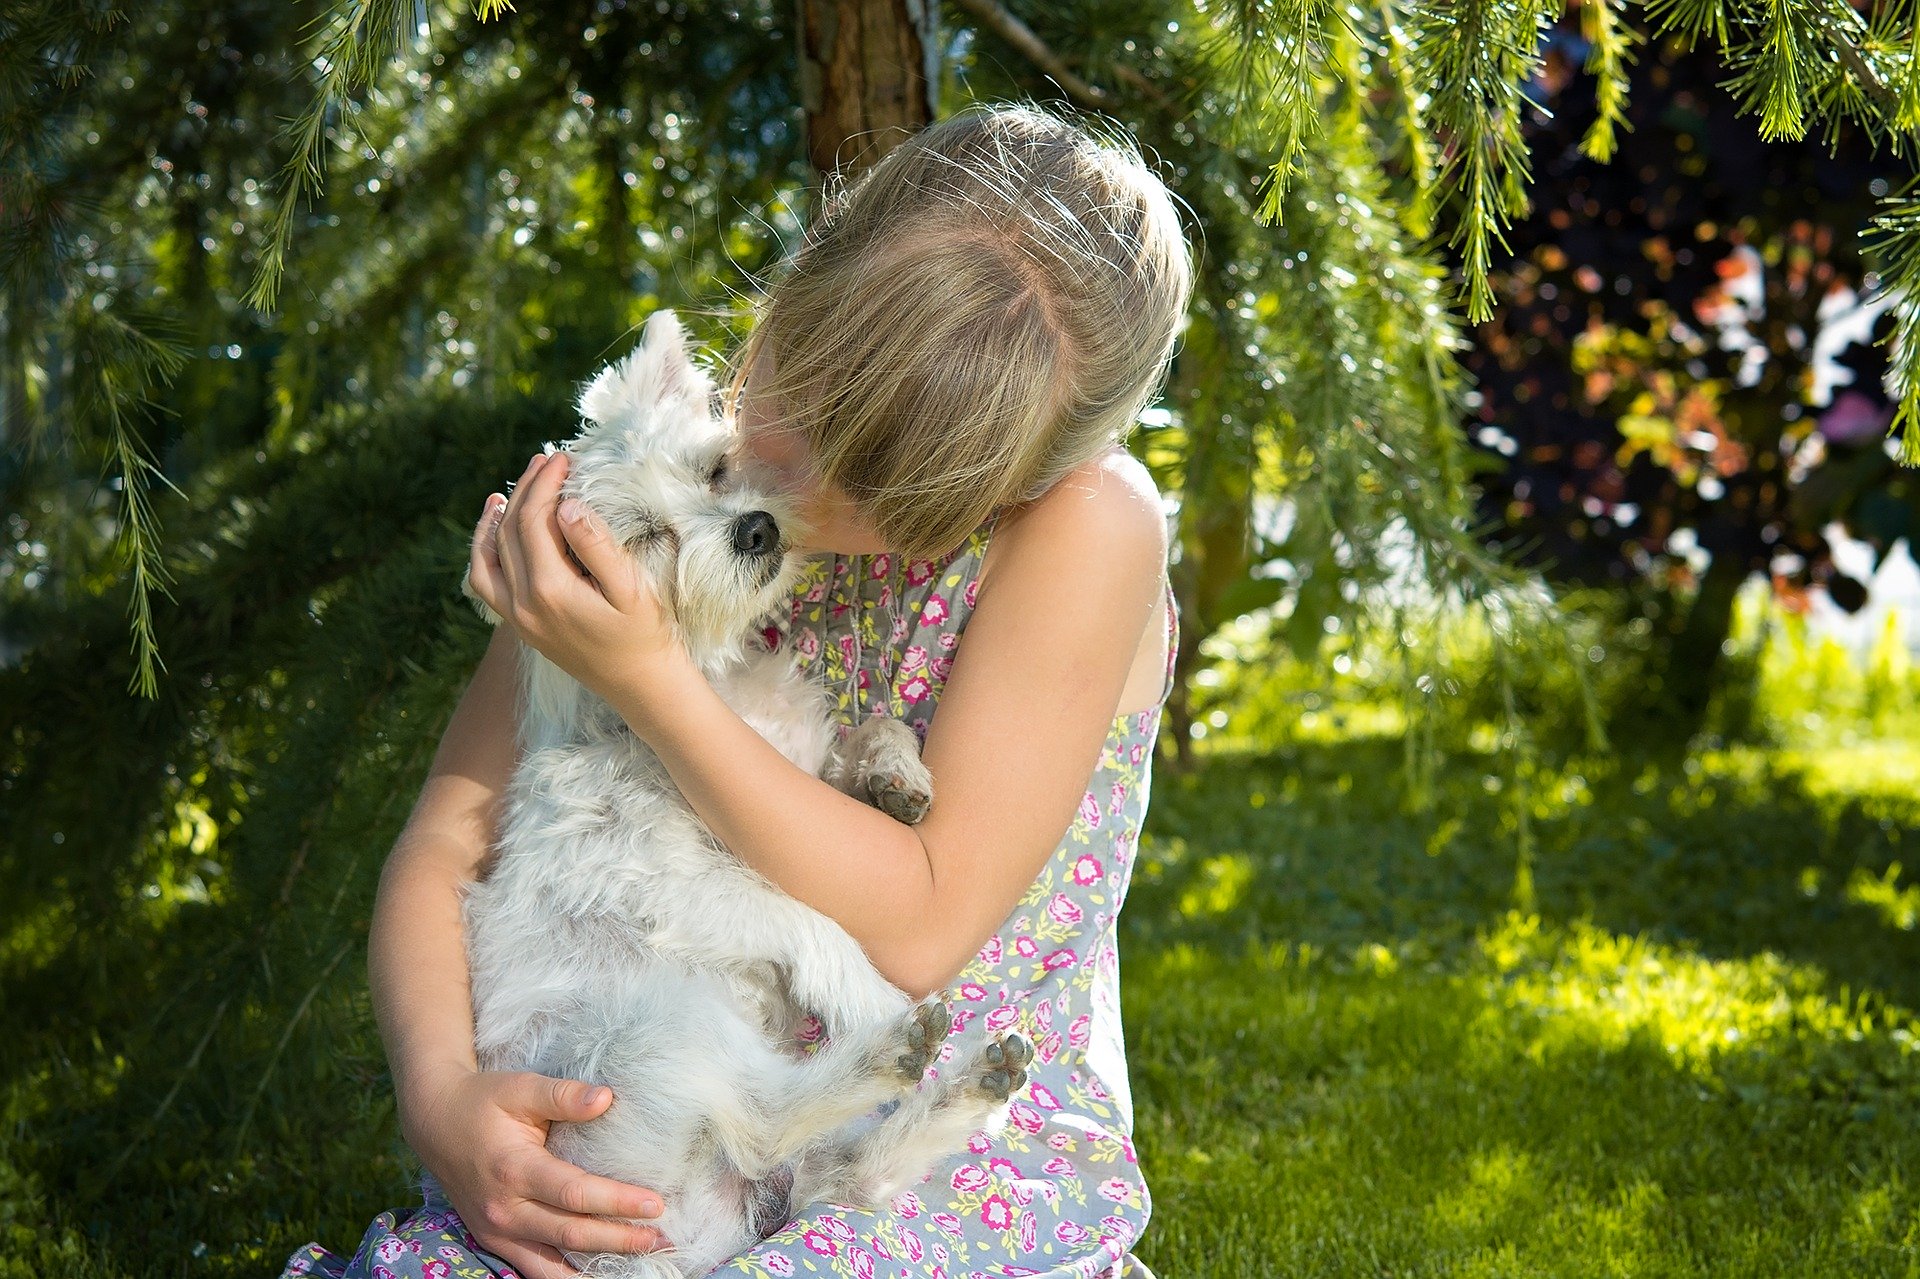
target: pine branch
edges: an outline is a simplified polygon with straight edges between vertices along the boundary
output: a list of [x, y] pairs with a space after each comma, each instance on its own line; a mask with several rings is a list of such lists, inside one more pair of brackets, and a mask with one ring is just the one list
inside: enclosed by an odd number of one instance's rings
[[1595, 77], [1596, 118], [1581, 142], [1582, 152], [1602, 164], [1611, 160], [1617, 145], [1616, 129], [1630, 129], [1624, 114], [1628, 89], [1628, 65], [1636, 61], [1631, 48], [1645, 39], [1639, 32], [1622, 24], [1615, 6], [1623, 0], [1581, 0], [1582, 33], [1591, 47], [1584, 69]]

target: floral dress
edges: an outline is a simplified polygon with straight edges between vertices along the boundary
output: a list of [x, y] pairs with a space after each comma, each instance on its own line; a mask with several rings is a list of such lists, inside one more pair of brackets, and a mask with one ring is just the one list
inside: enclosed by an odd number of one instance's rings
[[[714, 1270], [714, 1276], [839, 1276], [854, 1279], [976, 1279], [1034, 1275], [1054, 1279], [1153, 1279], [1129, 1251], [1149, 1218], [1150, 1200], [1131, 1139], [1133, 1114], [1121, 1031], [1116, 930], [1147, 805], [1153, 743], [1172, 676], [1178, 622], [1167, 594], [1168, 676], [1154, 708], [1116, 717], [1071, 827], [1025, 894], [944, 995], [954, 1009], [953, 1035], [1017, 1029], [1036, 1046], [1028, 1084], [1010, 1102], [1010, 1120], [996, 1136], [977, 1133], [925, 1180], [876, 1210], [812, 1203], [758, 1245]], [[990, 518], [955, 553], [932, 560], [885, 555], [821, 556], [810, 561], [795, 590], [790, 616], [768, 618], [765, 643], [789, 642], [796, 660], [833, 688], [841, 732], [873, 713], [904, 719], [924, 738], [978, 590], [978, 572], [993, 532]], [[518, 1279], [512, 1266], [480, 1248], [428, 1174], [421, 1209], [381, 1214], [346, 1261], [315, 1243], [294, 1253], [280, 1279], [315, 1274], [330, 1279]]]

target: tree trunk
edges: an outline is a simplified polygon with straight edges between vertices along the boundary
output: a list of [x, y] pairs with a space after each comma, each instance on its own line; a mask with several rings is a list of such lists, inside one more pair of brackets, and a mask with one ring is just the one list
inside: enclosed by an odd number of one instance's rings
[[936, 112], [941, 53], [937, 0], [798, 0], [800, 94], [804, 111], [807, 153], [816, 175], [858, 173], [931, 122]]

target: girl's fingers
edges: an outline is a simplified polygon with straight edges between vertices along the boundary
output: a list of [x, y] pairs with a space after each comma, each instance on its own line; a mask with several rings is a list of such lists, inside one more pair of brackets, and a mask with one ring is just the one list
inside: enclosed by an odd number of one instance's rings
[[507, 1262], [526, 1279], [579, 1279], [580, 1273], [554, 1248], [539, 1244], [510, 1244], [488, 1245], [481, 1241], [488, 1250]]
[[497, 547], [498, 528], [506, 505], [505, 498], [496, 493], [489, 495], [470, 547], [469, 580], [474, 592], [496, 612], [500, 612], [499, 601], [500, 580]]
[[[550, 1154], [543, 1154], [527, 1169], [532, 1199], [572, 1213], [634, 1218], [658, 1216], [661, 1210], [660, 1198], [651, 1191], [607, 1177], [592, 1174]], [[640, 1229], [634, 1238], [653, 1234], [651, 1230]], [[650, 1246], [650, 1241], [641, 1239], [642, 1246]], [[624, 1231], [634, 1231], [633, 1227], [620, 1227]]]
[[593, 1216], [565, 1212], [536, 1200], [527, 1200], [518, 1209], [514, 1230], [524, 1239], [575, 1252], [613, 1252], [630, 1253], [650, 1250], [658, 1241], [657, 1233], [648, 1227], [635, 1227]]
[[501, 577], [509, 601], [521, 600], [529, 578], [522, 537], [522, 525], [530, 499], [529, 489], [535, 482], [546, 460], [546, 454], [536, 454], [514, 486], [507, 510], [507, 514], [495, 536]]
[[564, 453], [555, 453], [527, 483], [522, 499], [515, 503], [517, 545], [521, 553], [521, 564], [530, 579], [535, 576], [555, 580], [560, 573], [576, 573], [559, 548], [566, 543], [557, 518], [559, 494], [568, 466]]

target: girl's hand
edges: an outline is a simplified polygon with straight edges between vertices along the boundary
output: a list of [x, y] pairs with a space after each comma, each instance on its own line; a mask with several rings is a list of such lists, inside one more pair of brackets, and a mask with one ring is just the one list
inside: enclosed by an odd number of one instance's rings
[[650, 669], [685, 652], [638, 566], [586, 507], [570, 499], [560, 511], [559, 491], [571, 461], [563, 451], [535, 455], [515, 487], [511, 502], [497, 493], [490, 494], [472, 544], [470, 580], [473, 590], [528, 644], [609, 703]]
[[560, 1252], [644, 1252], [662, 1246], [658, 1230], [603, 1219], [593, 1214], [630, 1218], [659, 1216], [662, 1201], [654, 1192], [587, 1172], [549, 1153], [544, 1146], [551, 1121], [582, 1121], [599, 1115], [613, 1099], [609, 1089], [527, 1072], [475, 1071], [458, 1074], [431, 1091], [418, 1089], [403, 1110], [405, 1136], [478, 1243], [530, 1279], [573, 1279], [578, 1274]]

